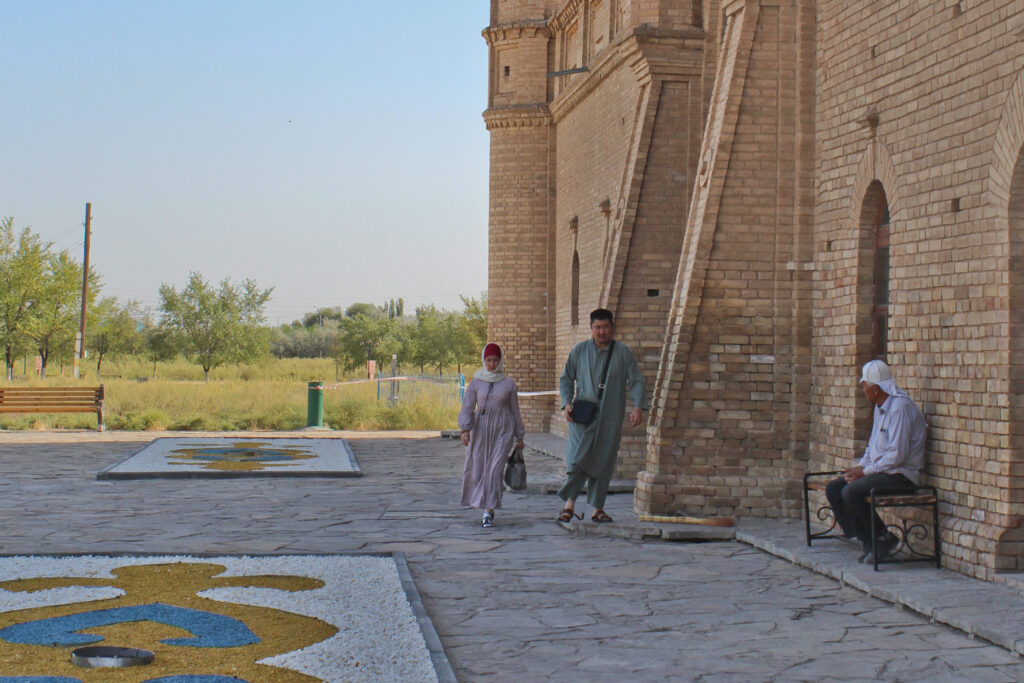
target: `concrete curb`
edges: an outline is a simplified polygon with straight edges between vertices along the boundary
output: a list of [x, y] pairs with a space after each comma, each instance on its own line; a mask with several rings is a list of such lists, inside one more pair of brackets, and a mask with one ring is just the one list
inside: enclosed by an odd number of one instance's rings
[[1000, 646], [1019, 655], [1024, 655], [1024, 595], [1003, 584], [986, 582], [947, 570], [925, 565], [886, 564], [876, 573], [870, 565], [856, 564], [857, 547], [844, 541], [819, 541], [816, 546], [806, 547], [802, 520], [746, 520], [737, 528], [735, 539], [776, 556], [857, 589], [871, 596], [916, 612], [934, 622], [938, 622]]
[[421, 597], [409, 570], [404, 553], [396, 551], [390, 554], [396, 565], [403, 590], [415, 616], [431, 659], [432, 664], [438, 679], [439, 683], [457, 683], [458, 680], [438, 634], [428, 613], [423, 605]]
[[636, 540], [656, 540], [676, 542], [693, 542], [730, 541], [735, 539], [736, 532], [735, 527], [713, 527], [700, 525], [667, 523], [661, 524], [638, 521], [634, 516], [621, 516], [611, 523], [597, 523], [590, 521], [586, 516], [584, 520], [573, 519], [569, 522], [556, 522], [563, 528], [572, 533], [584, 536], [609, 537]]

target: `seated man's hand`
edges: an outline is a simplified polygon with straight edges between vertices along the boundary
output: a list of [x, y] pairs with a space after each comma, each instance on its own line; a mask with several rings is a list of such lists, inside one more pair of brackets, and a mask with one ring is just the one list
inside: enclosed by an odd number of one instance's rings
[[844, 478], [847, 483], [852, 482], [864, 476], [863, 467], [859, 466], [854, 466], [856, 467], [849, 468], [844, 471]]

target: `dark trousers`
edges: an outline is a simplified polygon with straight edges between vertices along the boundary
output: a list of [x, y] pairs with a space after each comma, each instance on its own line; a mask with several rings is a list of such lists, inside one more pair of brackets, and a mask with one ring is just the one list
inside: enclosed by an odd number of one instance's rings
[[846, 536], [855, 536], [867, 546], [871, 541], [871, 529], [874, 524], [876, 537], [883, 538], [886, 532], [884, 523], [876, 514], [872, 517], [870, 504], [867, 497], [871, 489], [880, 487], [913, 490], [915, 485], [902, 474], [877, 473], [866, 475], [848, 484], [842, 476], [833, 480], [827, 485], [825, 493], [839, 526]]
[[603, 509], [611, 480], [595, 478], [578, 469], [573, 469], [567, 476], [561, 488], [556, 492], [564, 501], [575, 500], [586, 485], [587, 491], [587, 499], [590, 506], [595, 509]]

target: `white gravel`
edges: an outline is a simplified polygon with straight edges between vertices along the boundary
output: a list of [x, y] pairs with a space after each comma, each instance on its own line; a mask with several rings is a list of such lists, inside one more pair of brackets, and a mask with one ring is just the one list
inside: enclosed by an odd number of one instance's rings
[[[47, 577], [113, 577], [112, 570], [120, 566], [177, 562], [215, 563], [227, 567], [223, 576], [292, 575], [320, 579], [326, 585], [310, 591], [291, 592], [267, 588], [215, 588], [199, 594], [212, 600], [267, 607], [318, 618], [339, 628], [337, 635], [309, 647], [262, 660], [266, 664], [296, 670], [326, 681], [437, 681], [428, 651], [400, 582], [396, 565], [390, 557], [345, 556], [276, 556], [208, 558], [189, 556], [117, 557], [58, 557], [24, 556], [0, 558], [0, 580]], [[0, 590], [0, 612], [118, 597], [123, 591], [107, 587], [72, 587], [25, 593]]]

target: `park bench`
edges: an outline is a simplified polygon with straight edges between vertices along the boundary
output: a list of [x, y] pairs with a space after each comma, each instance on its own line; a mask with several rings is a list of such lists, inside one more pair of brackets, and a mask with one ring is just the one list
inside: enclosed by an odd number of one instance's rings
[[[870, 505], [872, 514], [877, 514], [881, 510], [897, 508], [915, 508], [930, 513], [931, 541], [931, 551], [926, 550], [924, 542], [929, 538], [928, 522], [899, 517], [899, 525], [886, 523], [889, 531], [897, 536], [899, 542], [890, 555], [879, 560], [878, 541], [873, 528], [871, 541], [874, 560], [874, 570], [878, 572], [878, 565], [883, 563], [934, 562], [937, 569], [941, 567], [941, 554], [938, 515], [938, 498], [936, 489], [931, 486], [918, 486], [913, 490], [878, 487], [871, 490], [866, 498]], [[832, 479], [841, 475], [842, 471], [825, 472], [811, 472], [804, 475], [803, 484], [804, 514], [807, 546], [811, 546], [813, 540], [844, 538], [827, 499], [815, 512], [816, 519], [827, 527], [824, 531], [811, 532], [811, 492], [817, 492], [824, 499], [825, 488]]]
[[105, 428], [104, 415], [104, 386], [94, 387], [0, 387], [0, 413], [46, 413], [69, 412], [95, 412], [98, 420], [98, 430], [102, 432]]

